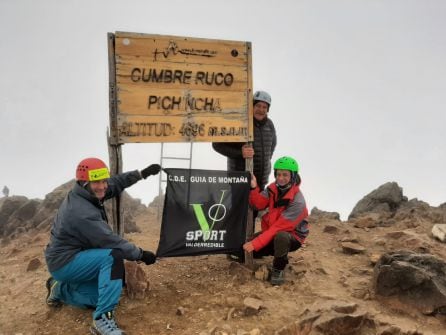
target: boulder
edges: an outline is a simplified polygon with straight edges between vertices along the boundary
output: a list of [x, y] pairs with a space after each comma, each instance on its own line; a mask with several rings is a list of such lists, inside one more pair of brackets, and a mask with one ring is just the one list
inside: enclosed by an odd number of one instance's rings
[[[62, 202], [75, 183], [74, 178], [56, 188], [51, 192], [46, 195], [44, 200], [30, 200], [23, 196], [17, 196], [1, 198], [0, 205], [0, 237], [4, 237], [15, 238], [21, 234], [31, 229], [36, 229], [40, 231], [45, 231], [49, 230], [56, 214]], [[145, 212], [146, 208], [139, 199], [134, 199], [125, 192], [122, 193], [123, 205], [124, 233], [140, 232], [140, 228], [136, 226], [135, 216]], [[111, 201], [107, 201], [105, 206], [107, 211], [110, 219]]]
[[9, 221], [15, 211], [29, 201], [27, 197], [21, 196], [13, 196], [11, 197], [5, 197], [0, 208], [0, 236], [7, 236], [12, 233]]
[[335, 300], [331, 301], [317, 301], [309, 308], [304, 311], [300, 316], [298, 320], [291, 324], [287, 325], [275, 332], [276, 335], [299, 335], [320, 334], [335, 335], [340, 334], [345, 335], [372, 334], [376, 334], [376, 326], [375, 322], [366, 311], [362, 310], [356, 303]]
[[384, 254], [375, 265], [373, 279], [373, 284], [376, 295], [387, 297], [396, 297], [401, 303], [410, 305], [425, 314], [434, 314], [446, 307], [446, 279], [444, 275], [446, 272], [446, 263], [432, 255], [428, 254], [421, 254], [408, 251], [397, 251]]
[[446, 224], [435, 224], [432, 229], [432, 233], [433, 237], [444, 243], [446, 242]]
[[394, 220], [399, 221], [427, 221], [435, 223], [441, 223], [445, 221], [446, 217], [446, 212], [440, 207], [433, 207], [426, 203], [415, 198], [403, 203], [397, 210], [394, 216]]
[[402, 203], [407, 201], [407, 197], [403, 196], [403, 192], [401, 186], [400, 188], [396, 182], [389, 182], [382, 185], [361, 199], [355, 206], [350, 214], [348, 218], [351, 219], [359, 216], [360, 214], [369, 212], [380, 213], [384, 213], [395, 212], [396, 210]]
[[32, 220], [33, 227], [37, 227], [41, 230], [45, 229], [45, 227], [50, 226], [55, 216], [60, 205], [68, 193], [72, 188], [74, 186], [75, 180], [73, 179], [55, 188], [52, 192], [47, 194], [38, 209], [35, 215]]
[[314, 219], [314, 221], [327, 220], [333, 220], [340, 221], [340, 217], [339, 213], [335, 212], [329, 212], [321, 210], [320, 211], [317, 207], [313, 207], [310, 214], [310, 218]]

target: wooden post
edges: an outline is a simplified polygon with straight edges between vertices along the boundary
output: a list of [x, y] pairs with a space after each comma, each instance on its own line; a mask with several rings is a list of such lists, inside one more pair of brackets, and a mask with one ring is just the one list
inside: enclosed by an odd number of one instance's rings
[[[250, 42], [247, 42], [247, 59], [248, 85], [247, 98], [248, 114], [249, 118], [248, 122], [249, 134], [251, 134], [248, 141], [249, 141], [250, 146], [254, 140], [253, 136], [254, 132], [253, 117], [253, 103], [252, 80], [252, 46]], [[255, 226], [254, 228], [253, 211], [249, 205], [248, 210], [246, 229], [246, 241], [250, 241], [254, 233]], [[254, 270], [253, 253], [249, 253], [245, 252], [245, 266], [251, 270]], [[245, 170], [253, 174], [253, 158], [245, 159]]]
[[[113, 33], [108, 33], [107, 37], [108, 39], [108, 52], [109, 74], [109, 120], [110, 122], [109, 131], [107, 135], [107, 140], [108, 146], [110, 171], [113, 176], [122, 172], [122, 153], [121, 144], [119, 144], [117, 130], [117, 109], [116, 86], [116, 75], [115, 52], [115, 37]], [[122, 205], [120, 196], [113, 198], [112, 207], [112, 219], [111, 217], [113, 231], [121, 236], [124, 234], [124, 223], [122, 219]]]
[[[249, 205], [248, 210], [248, 212], [246, 226], [246, 241], [250, 241], [251, 240], [254, 233], [253, 212], [252, 208]], [[245, 266], [251, 270], [255, 269], [254, 268], [253, 256], [253, 252], [249, 253], [245, 251], [244, 253], [245, 257]], [[253, 172], [253, 159], [248, 157], [245, 161], [246, 171]]]

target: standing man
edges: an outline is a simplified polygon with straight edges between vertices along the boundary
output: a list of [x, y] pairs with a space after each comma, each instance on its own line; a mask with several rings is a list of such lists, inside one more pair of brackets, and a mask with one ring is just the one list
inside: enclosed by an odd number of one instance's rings
[[148, 265], [155, 263], [156, 257], [151, 251], [143, 250], [114, 233], [108, 224], [103, 202], [108, 199], [118, 196], [123, 190], [140, 180], [149, 176], [158, 174], [161, 168], [159, 164], [153, 164], [140, 171], [136, 170], [110, 177], [109, 171], [105, 163], [97, 158], [86, 158], [78, 164], [76, 172], [76, 183], [62, 203], [55, 218], [51, 231], [50, 241], [45, 251], [46, 264], [51, 275], [46, 284], [48, 292], [46, 302], [49, 306], [56, 307], [64, 303], [83, 308], [93, 308], [93, 323], [90, 330], [93, 334], [104, 335], [122, 335], [122, 331], [115, 322], [113, 312], [119, 301], [124, 281], [124, 259], [135, 261], [141, 261]]
[[[219, 153], [227, 157], [227, 171], [245, 171], [245, 159], [249, 158], [253, 158], [253, 173], [261, 190], [267, 185], [270, 172], [271, 172], [271, 161], [277, 142], [276, 131], [272, 120], [268, 118], [268, 114], [271, 104], [271, 97], [266, 91], [256, 91], [253, 97], [253, 110], [254, 140], [252, 144], [245, 144], [241, 142], [226, 142], [212, 143], [213, 149]], [[227, 255], [228, 259], [242, 262], [245, 258], [242, 250], [236, 255]], [[258, 214], [258, 210], [253, 210], [253, 225]]]
[[268, 114], [271, 104], [271, 97], [266, 91], [256, 91], [253, 97], [254, 134], [254, 141], [252, 145], [240, 142], [232, 143], [223, 142], [212, 144], [214, 150], [227, 157], [227, 167], [228, 171], [245, 171], [245, 158], [253, 158], [253, 173], [257, 180], [259, 188], [263, 189], [268, 182], [269, 175], [271, 171], [271, 161], [277, 142], [276, 131], [272, 120], [268, 118]]

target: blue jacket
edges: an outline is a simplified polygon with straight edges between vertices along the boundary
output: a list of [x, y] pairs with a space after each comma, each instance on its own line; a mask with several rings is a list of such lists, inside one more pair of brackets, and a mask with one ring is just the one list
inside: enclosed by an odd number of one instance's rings
[[[118, 249], [122, 251], [125, 259], [132, 260], [140, 259], [141, 249], [114, 233], [109, 225], [103, 203], [89, 193], [87, 190], [76, 183], [74, 187], [68, 194], [62, 203], [55, 218], [51, 231], [50, 241], [45, 251], [45, 256], [48, 268], [50, 272], [54, 271], [59, 269], [68, 263], [80, 252], [87, 249], [102, 248]], [[126, 188], [132, 185], [141, 179], [140, 172], [136, 171], [124, 173], [111, 177], [108, 181], [108, 188], [104, 200], [112, 198], [118, 195]]]

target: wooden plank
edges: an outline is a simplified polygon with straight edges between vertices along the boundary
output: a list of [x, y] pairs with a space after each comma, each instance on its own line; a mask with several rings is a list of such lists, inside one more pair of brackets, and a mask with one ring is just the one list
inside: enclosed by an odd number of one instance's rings
[[222, 40], [214, 40], [197, 38], [174, 36], [152, 35], [146, 34], [116, 33], [116, 54], [118, 57], [123, 56], [146, 57], [154, 62], [170, 62], [194, 64], [192, 63], [213, 64], [230, 65], [237, 64], [242, 65], [246, 64], [247, 56], [246, 42]]
[[129, 59], [125, 58], [118, 64], [117, 71], [117, 83], [120, 89], [127, 89], [128, 86], [135, 87], [140, 86], [146, 88], [162, 87], [168, 89], [176, 88], [208, 90], [245, 91], [248, 80], [248, 70], [246, 66], [240, 66], [213, 64], [209, 65], [200, 63], [196, 64], [158, 63], [149, 62], [147, 59]]
[[181, 116], [168, 116], [160, 117], [154, 122], [147, 122], [147, 118], [136, 115], [120, 115], [118, 121], [120, 126], [118, 130], [120, 139], [125, 143], [143, 143], [182, 142], [239, 142], [244, 140], [248, 134], [248, 119], [242, 123], [238, 120], [215, 118], [197, 116], [189, 117], [187, 115]]
[[191, 90], [155, 88], [148, 90], [141, 87], [137, 87], [131, 90], [120, 90], [118, 94], [118, 115], [139, 115], [148, 117], [148, 119], [155, 117], [161, 117], [167, 115], [194, 115], [214, 117], [220, 117], [223, 119], [232, 118], [247, 119], [247, 112], [248, 105], [245, 92], [231, 92], [223, 91], [211, 92], [203, 90]]
[[[245, 42], [119, 32], [115, 35], [115, 50], [117, 97], [117, 111], [116, 130], [118, 143], [139, 142], [183, 142], [187, 141], [204, 142], [252, 141], [252, 110], [251, 43]], [[156, 125], [165, 129], [163, 135], [153, 136], [142, 130]], [[186, 131], [186, 135], [179, 130], [196, 126], [201, 130], [197, 136]]]

